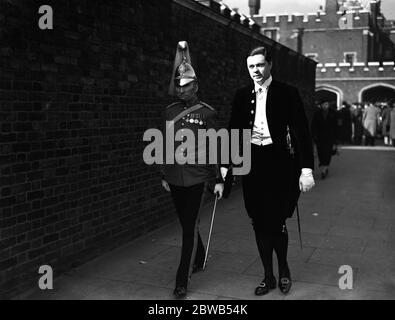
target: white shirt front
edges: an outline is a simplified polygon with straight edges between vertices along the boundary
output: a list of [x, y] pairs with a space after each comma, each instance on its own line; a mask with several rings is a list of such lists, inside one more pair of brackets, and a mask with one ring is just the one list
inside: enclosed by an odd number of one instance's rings
[[252, 132], [251, 143], [258, 145], [263, 145], [261, 146], [272, 144], [273, 142], [271, 138], [266, 115], [266, 109], [267, 95], [268, 89], [272, 81], [271, 75], [261, 86], [255, 82], [256, 102], [256, 111], [254, 124]]

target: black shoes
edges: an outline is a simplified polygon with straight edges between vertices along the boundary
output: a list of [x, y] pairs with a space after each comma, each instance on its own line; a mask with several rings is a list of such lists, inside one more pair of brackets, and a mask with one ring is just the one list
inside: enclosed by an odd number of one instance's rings
[[180, 286], [178, 286], [174, 289], [173, 294], [176, 297], [174, 298], [180, 299], [184, 298], [186, 295], [187, 291], [186, 287]]
[[[276, 280], [277, 279], [273, 276], [269, 277], [265, 277], [265, 278], [259, 285], [255, 290], [255, 295], [260, 296], [268, 294], [270, 290], [275, 289], [277, 285]], [[282, 271], [279, 276], [278, 286], [280, 290], [283, 294], [287, 294], [290, 290], [292, 285], [292, 281], [290, 276], [290, 272], [287, 266], [287, 269]]]
[[[176, 282], [176, 287], [173, 292], [173, 296], [174, 295], [176, 299], [180, 299], [184, 298], [187, 294], [187, 290], [186, 286], [181, 285], [177, 285], [178, 279]], [[192, 271], [192, 273], [196, 273], [202, 271], [203, 271], [203, 263], [198, 262], [198, 263], [193, 264]], [[183, 281], [179, 281], [179, 283], [183, 283]]]
[[255, 293], [255, 295], [259, 296], [266, 295], [271, 290], [276, 288], [276, 281], [275, 277], [269, 277], [271, 278], [266, 278], [262, 280], [262, 281], [257, 288], [256, 286]]
[[280, 290], [283, 294], [287, 294], [289, 292], [292, 285], [292, 281], [290, 277], [289, 276], [287, 277], [281, 277], [279, 280], [278, 285]]
[[292, 285], [292, 282], [290, 272], [288, 265], [285, 266], [281, 268], [279, 266], [279, 277], [278, 286], [280, 290], [283, 294], [287, 294], [289, 292]]

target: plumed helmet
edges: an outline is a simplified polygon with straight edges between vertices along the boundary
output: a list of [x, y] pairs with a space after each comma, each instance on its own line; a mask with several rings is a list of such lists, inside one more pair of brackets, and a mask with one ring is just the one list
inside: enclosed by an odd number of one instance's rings
[[186, 41], [179, 41], [177, 47], [177, 49], [174, 62], [173, 69], [172, 77], [169, 88], [169, 95], [175, 96], [174, 85], [176, 84], [180, 86], [184, 86], [189, 83], [198, 80], [196, 74], [191, 64], [191, 62], [188, 45]]
[[183, 62], [178, 66], [178, 67], [175, 72], [175, 76], [174, 81], [180, 85], [178, 86], [183, 86], [197, 79], [196, 76], [195, 72], [193, 68], [189, 63]]

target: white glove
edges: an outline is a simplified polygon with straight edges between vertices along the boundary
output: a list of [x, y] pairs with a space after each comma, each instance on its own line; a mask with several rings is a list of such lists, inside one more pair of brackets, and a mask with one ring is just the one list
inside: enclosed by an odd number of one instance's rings
[[168, 192], [170, 192], [170, 188], [168, 183], [167, 181], [162, 179], [162, 185], [164, 189]]
[[221, 175], [223, 180], [225, 180], [228, 170], [229, 169], [225, 167], [221, 167], [220, 170]]
[[218, 193], [219, 194], [218, 199], [218, 200], [222, 198], [223, 193], [224, 189], [224, 184], [222, 183], [217, 183], [214, 188], [214, 194]]
[[312, 173], [312, 169], [308, 168], [303, 168], [300, 176], [299, 183], [300, 190], [303, 192], [306, 192], [313, 188], [315, 185], [314, 178]]

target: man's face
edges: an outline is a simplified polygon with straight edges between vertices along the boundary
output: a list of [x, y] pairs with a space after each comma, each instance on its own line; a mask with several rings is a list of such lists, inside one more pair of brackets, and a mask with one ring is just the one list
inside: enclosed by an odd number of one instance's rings
[[261, 54], [257, 54], [259, 55], [249, 56], [247, 59], [247, 65], [249, 72], [250, 76], [254, 82], [255, 82], [261, 85], [264, 82], [270, 77], [271, 72], [272, 64], [266, 61], [265, 56]]
[[176, 83], [175, 86], [175, 91], [178, 98], [183, 101], [188, 101], [194, 98], [195, 98], [197, 90], [197, 83], [194, 81], [191, 82], [183, 86], [178, 86], [180, 85]]
[[322, 106], [324, 110], [329, 109], [329, 104], [330, 103], [326, 102], [325, 103], [324, 102]]

